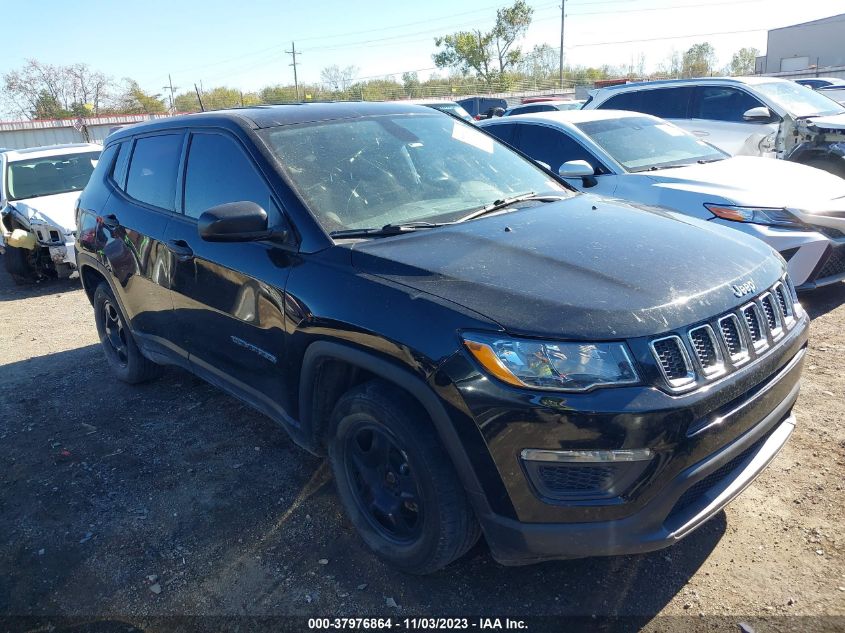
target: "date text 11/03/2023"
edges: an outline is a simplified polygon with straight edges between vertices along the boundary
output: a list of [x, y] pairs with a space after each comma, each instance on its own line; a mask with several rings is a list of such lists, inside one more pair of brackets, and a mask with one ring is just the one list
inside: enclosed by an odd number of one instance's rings
[[527, 630], [528, 626], [524, 620], [518, 619], [492, 617], [468, 618], [421, 618], [309, 618], [307, 627], [311, 630], [336, 630], [340, 629], [355, 630], [388, 630], [392, 629], [415, 630]]

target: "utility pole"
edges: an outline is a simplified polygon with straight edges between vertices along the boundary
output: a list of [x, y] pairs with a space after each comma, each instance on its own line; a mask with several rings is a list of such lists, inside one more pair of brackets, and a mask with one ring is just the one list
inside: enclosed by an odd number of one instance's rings
[[173, 114], [174, 112], [174, 94], [175, 90], [179, 88], [178, 86], [174, 87], [172, 83], [172, 79], [169, 73], [168, 76], [169, 84], [163, 87], [164, 90], [169, 90], [170, 94], [170, 113]]
[[561, 91], [563, 87], [563, 81], [564, 69], [563, 65], [564, 59], [564, 37], [565, 15], [565, 0], [561, 0], [561, 16], [560, 39], [559, 69], [559, 87]]
[[289, 51], [285, 51], [285, 53], [292, 55], [293, 62], [289, 65], [293, 67], [294, 77], [296, 96], [297, 101], [300, 101], [300, 97], [299, 92], [297, 74], [297, 62], [296, 58], [297, 54], [295, 47], [295, 42], [292, 42], [292, 49]]

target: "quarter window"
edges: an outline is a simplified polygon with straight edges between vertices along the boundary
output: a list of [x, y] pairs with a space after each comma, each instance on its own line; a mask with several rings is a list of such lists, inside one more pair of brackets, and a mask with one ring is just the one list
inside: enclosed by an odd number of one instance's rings
[[183, 138], [181, 134], [166, 134], [140, 138], [136, 140], [128, 173], [126, 188], [127, 194], [138, 201], [167, 210], [174, 210], [176, 182]]
[[271, 227], [279, 223], [279, 214], [272, 201], [269, 186], [234, 140], [219, 134], [200, 133], [192, 135], [185, 178], [185, 214], [196, 219], [211, 207], [232, 202], [249, 201], [257, 204], [267, 211]]

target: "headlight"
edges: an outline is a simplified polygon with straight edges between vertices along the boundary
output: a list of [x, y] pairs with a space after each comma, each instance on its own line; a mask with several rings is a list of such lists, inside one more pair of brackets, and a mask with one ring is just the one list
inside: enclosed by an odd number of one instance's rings
[[807, 228], [805, 224], [797, 217], [785, 209], [747, 207], [710, 204], [705, 203], [704, 206], [715, 215], [721, 218], [733, 221], [775, 226], [781, 226], [795, 228]]
[[476, 360], [492, 375], [510, 385], [545, 390], [574, 391], [584, 391], [600, 385], [620, 385], [637, 383], [639, 379], [626, 346], [622, 343], [559, 342], [507, 338], [499, 336], [473, 333], [463, 335], [464, 344]]

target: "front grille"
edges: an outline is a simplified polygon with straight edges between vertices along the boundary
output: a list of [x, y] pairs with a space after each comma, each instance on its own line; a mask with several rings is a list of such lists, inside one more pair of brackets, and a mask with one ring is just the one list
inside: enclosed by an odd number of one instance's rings
[[818, 225], [813, 225], [813, 229], [833, 239], [837, 239], [845, 237], [845, 233], [838, 229], [830, 227]]
[[580, 464], [575, 466], [563, 465], [542, 465], [537, 468], [538, 478], [543, 487], [552, 492], [569, 494], [589, 492], [601, 492], [610, 487], [614, 478], [614, 468], [607, 466], [585, 466]]
[[731, 359], [736, 360], [742, 355], [747, 353], [747, 349], [744, 343], [737, 318], [733, 315], [729, 315], [719, 320], [720, 329], [723, 341]]
[[689, 334], [689, 338], [695, 355], [705, 375], [709, 375], [722, 370], [722, 355], [712, 330], [708, 324], [691, 330]]
[[[665, 380], [672, 390], [689, 389], [696, 385], [700, 378], [711, 380], [737, 368], [744, 363], [765, 353], [796, 323], [795, 314], [794, 292], [789, 277], [785, 275], [781, 280], [736, 311], [721, 315], [711, 323], [699, 325], [686, 331], [684, 337], [673, 334], [654, 340], [650, 343], [653, 355]], [[692, 366], [691, 357], [696, 361], [696, 367]]]
[[782, 330], [781, 325], [781, 315], [780, 308], [776, 306], [775, 301], [771, 293], [765, 293], [760, 300], [768, 327], [773, 337], [779, 336]]
[[793, 308], [791, 298], [782, 283], [779, 283], [775, 286], [774, 291], [779, 305], [784, 318], [789, 318], [793, 316]]
[[821, 280], [825, 278], [845, 274], [845, 244], [832, 248], [832, 249], [825, 263], [816, 276], [816, 280]]
[[746, 324], [752, 343], [756, 345], [762, 342], [765, 342], [765, 336], [762, 329], [759, 314], [755, 304], [749, 304], [742, 309], [742, 314]]
[[664, 375], [671, 384], [681, 383], [690, 379], [692, 371], [684, 346], [679, 337], [674, 336], [652, 341], [652, 348], [664, 374]]

